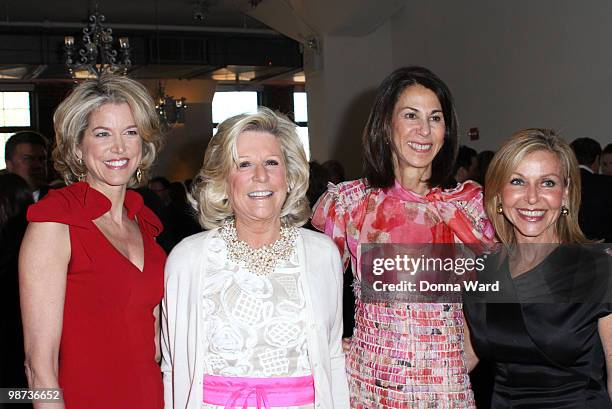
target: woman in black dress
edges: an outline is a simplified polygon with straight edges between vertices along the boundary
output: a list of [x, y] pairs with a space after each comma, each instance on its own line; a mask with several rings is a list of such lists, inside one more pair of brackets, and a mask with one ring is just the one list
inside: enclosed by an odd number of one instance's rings
[[578, 165], [570, 147], [549, 129], [527, 129], [514, 134], [496, 154], [491, 163], [485, 179], [485, 205], [503, 249], [488, 259], [488, 268], [481, 273], [480, 280], [500, 281], [501, 293], [482, 296], [466, 293], [464, 308], [475, 352], [480, 358], [493, 362], [495, 375], [491, 408], [612, 408], [610, 389], [612, 377], [612, 350], [611, 257], [585, 238], [578, 225], [578, 213], [580, 201], [580, 177]]

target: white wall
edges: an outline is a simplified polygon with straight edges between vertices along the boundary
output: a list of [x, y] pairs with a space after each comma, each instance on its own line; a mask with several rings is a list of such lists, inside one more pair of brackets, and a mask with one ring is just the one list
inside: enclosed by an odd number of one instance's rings
[[376, 88], [381, 80], [386, 76], [391, 69], [392, 58], [391, 49], [388, 45], [391, 38], [390, 24], [386, 23], [370, 34], [362, 37], [334, 36], [329, 35], [324, 37], [322, 45], [322, 68], [318, 69], [305, 66], [306, 90], [308, 94], [309, 130], [311, 157], [321, 162], [332, 158], [340, 160], [345, 167], [349, 177], [359, 177], [362, 168], [361, 151], [361, 135], [368, 116]]
[[[339, 0], [332, 3], [321, 0], [265, 0], [251, 15], [300, 42], [314, 36], [320, 40], [320, 54], [306, 49], [304, 55], [312, 158], [322, 161], [335, 157], [344, 163], [351, 177], [357, 176], [361, 168], [361, 133], [369, 111], [376, 85], [395, 68], [407, 65], [422, 65], [431, 69], [447, 82], [455, 97], [460, 123], [461, 142], [480, 150], [497, 148], [512, 133], [525, 127], [552, 127], [570, 140], [586, 136], [597, 139], [603, 145], [612, 141], [608, 113], [612, 108], [612, 13], [612, 2], [608, 0], [591, 0], [587, 2], [572, 0], [398, 0], [379, 2], [359, 0], [353, 8], [348, 0]], [[480, 141], [468, 141], [466, 130], [477, 126], [480, 131]]]
[[[332, 158], [340, 160], [346, 168], [348, 177], [358, 177], [361, 172], [361, 133], [367, 118], [377, 84], [392, 70], [391, 28], [389, 18], [409, 0], [386, 0], [382, 3], [365, 0], [266, 0], [249, 14], [287, 36], [305, 44], [304, 61], [308, 99], [309, 133], [311, 158], [321, 162]], [[319, 52], [309, 49], [306, 41], [313, 38], [318, 40]]]
[[[475, 0], [449, 1], [414, 0], [391, 18], [393, 67], [416, 64], [428, 67], [437, 73], [449, 86], [455, 97], [461, 126], [462, 142], [479, 150], [497, 148], [503, 140], [517, 130], [528, 127], [550, 127], [559, 131], [570, 141], [577, 137], [587, 136], [598, 140], [602, 145], [612, 141], [609, 119], [612, 108], [612, 24], [612, 2], [605, 0], [593, 0], [582, 3], [571, 0], [528, 0], [502, 1]], [[466, 129], [477, 126], [480, 130], [480, 141], [468, 141]]]

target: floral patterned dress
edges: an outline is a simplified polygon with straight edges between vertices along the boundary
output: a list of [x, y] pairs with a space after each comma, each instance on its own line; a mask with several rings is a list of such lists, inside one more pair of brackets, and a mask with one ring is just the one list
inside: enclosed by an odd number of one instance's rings
[[312, 222], [315, 227], [329, 235], [336, 242], [346, 267], [350, 258], [355, 279], [354, 288], [356, 297], [355, 326], [347, 361], [352, 408], [360, 409], [387, 408], [475, 408], [467, 370], [464, 349], [464, 320], [461, 303], [365, 303], [360, 300], [358, 245], [366, 243], [492, 243], [494, 231], [484, 212], [482, 190], [478, 184], [468, 181], [451, 190], [433, 188], [424, 197], [404, 188], [396, 181], [394, 187], [382, 189], [369, 187], [366, 180], [362, 179], [330, 186], [315, 206]]

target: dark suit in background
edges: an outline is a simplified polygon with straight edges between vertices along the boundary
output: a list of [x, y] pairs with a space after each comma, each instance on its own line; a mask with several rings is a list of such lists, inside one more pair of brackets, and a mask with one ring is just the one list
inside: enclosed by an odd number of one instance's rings
[[579, 223], [582, 230], [589, 239], [594, 239], [598, 240], [603, 239], [607, 243], [612, 243], [612, 176], [593, 174], [584, 169], [581, 169], [582, 192], [581, 195], [581, 206], [579, 214]]

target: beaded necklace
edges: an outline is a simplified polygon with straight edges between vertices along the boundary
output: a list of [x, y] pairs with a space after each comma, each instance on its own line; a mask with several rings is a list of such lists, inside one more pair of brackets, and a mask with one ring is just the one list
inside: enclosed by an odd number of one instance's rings
[[298, 233], [297, 227], [292, 226], [290, 227], [282, 226], [280, 230], [280, 235], [279, 239], [272, 243], [256, 249], [251, 248], [246, 242], [238, 239], [234, 218], [225, 222], [219, 230], [221, 238], [225, 241], [227, 247], [229, 259], [233, 262], [242, 265], [251, 272], [257, 275], [262, 276], [267, 275], [273, 272], [278, 262], [288, 260], [294, 248]]

